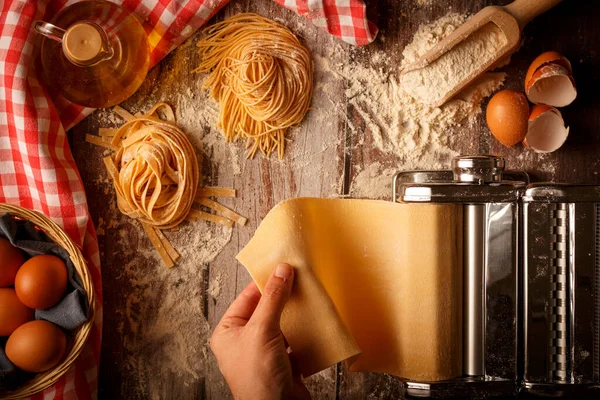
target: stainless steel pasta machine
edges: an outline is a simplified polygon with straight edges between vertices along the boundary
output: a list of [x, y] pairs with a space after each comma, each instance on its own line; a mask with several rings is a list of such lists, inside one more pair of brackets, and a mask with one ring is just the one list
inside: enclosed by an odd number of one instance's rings
[[466, 396], [480, 397], [514, 395], [523, 392], [552, 395], [588, 396], [600, 389], [600, 186], [541, 183], [530, 184], [526, 172], [505, 170], [505, 160], [497, 156], [463, 156], [453, 159], [452, 170], [399, 172], [393, 179], [393, 201], [408, 203], [457, 203], [463, 206], [463, 376], [452, 380], [437, 382], [423, 382], [405, 381], [407, 392], [417, 396], [447, 397]]

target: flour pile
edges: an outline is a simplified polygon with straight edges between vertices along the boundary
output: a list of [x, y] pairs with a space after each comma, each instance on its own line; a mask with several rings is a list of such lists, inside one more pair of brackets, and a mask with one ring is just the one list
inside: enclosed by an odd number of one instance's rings
[[441, 104], [444, 98], [448, 97], [456, 88], [486, 66], [493, 63], [500, 49], [506, 45], [507, 40], [503, 32], [493, 23], [488, 23], [425, 67], [406, 72], [401, 78], [401, 84], [404, 90], [420, 102], [430, 104]]

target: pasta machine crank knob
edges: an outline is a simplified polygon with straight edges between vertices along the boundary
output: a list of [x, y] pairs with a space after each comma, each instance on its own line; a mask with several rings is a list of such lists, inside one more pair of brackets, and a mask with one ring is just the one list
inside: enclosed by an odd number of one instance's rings
[[505, 166], [505, 161], [503, 157], [492, 155], [482, 155], [478, 156], [461, 156], [455, 157], [452, 163], [453, 178], [455, 182], [474, 183], [481, 185], [488, 183], [500, 183], [502, 180], [502, 176]]

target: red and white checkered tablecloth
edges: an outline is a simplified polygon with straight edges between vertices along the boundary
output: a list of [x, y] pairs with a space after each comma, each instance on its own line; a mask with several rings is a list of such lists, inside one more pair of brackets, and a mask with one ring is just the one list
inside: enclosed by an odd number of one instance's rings
[[[100, 267], [97, 237], [89, 215], [84, 188], [68, 144], [66, 131], [94, 110], [72, 104], [63, 99], [52, 99], [39, 83], [32, 71], [35, 33], [31, 29], [36, 20], [50, 20], [59, 10], [77, 1], [69, 0], [4, 0], [0, 5], [0, 202], [15, 204], [42, 212], [60, 225], [83, 250], [92, 275], [97, 296], [96, 319], [89, 340], [74, 367], [52, 387], [33, 397], [37, 399], [85, 399], [97, 397], [102, 321], [102, 297]], [[152, 48], [150, 64], [154, 65], [207, 21], [230, 0], [113, 0], [140, 17], [144, 22]], [[373, 41], [378, 29], [366, 18], [366, 9], [362, 0], [274, 0], [278, 3], [304, 16], [333, 35], [351, 44], [364, 45]]]

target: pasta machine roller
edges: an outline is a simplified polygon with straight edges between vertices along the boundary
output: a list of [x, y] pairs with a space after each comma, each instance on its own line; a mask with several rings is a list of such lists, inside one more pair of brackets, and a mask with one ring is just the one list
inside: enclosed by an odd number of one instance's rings
[[482, 397], [515, 395], [520, 392], [556, 395], [588, 395], [600, 388], [600, 186], [559, 184], [530, 184], [526, 172], [505, 170], [504, 158], [496, 156], [461, 156], [453, 159], [452, 170], [399, 172], [393, 178], [393, 201], [405, 203], [454, 203], [463, 206], [463, 377], [437, 382], [417, 382], [405, 380], [405, 388], [409, 394], [426, 397]]

